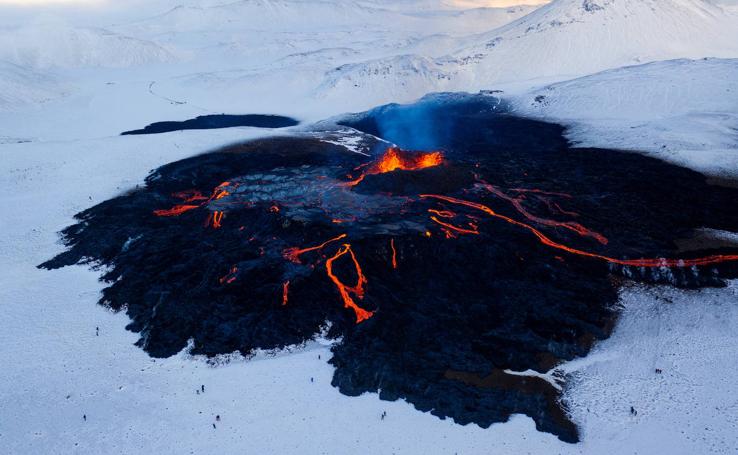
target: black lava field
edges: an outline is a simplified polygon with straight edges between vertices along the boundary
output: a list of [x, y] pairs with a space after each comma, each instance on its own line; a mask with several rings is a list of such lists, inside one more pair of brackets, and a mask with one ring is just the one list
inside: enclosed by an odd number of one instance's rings
[[[148, 177], [145, 186], [85, 210], [62, 234], [67, 251], [40, 266], [51, 269], [81, 263], [104, 267], [102, 305], [128, 313], [130, 330], [140, 334], [138, 345], [153, 357], [171, 357], [193, 343], [192, 353], [209, 356], [302, 344], [320, 333], [342, 340], [333, 345], [334, 386], [347, 396], [377, 391], [384, 400], [405, 399], [420, 410], [464, 424], [473, 423], [486, 427], [519, 412], [531, 416], [538, 428], [571, 443], [580, 439], [555, 386], [538, 377], [509, 374], [531, 370], [543, 373], [568, 360], [587, 355], [594, 342], [608, 337], [617, 319], [618, 289], [626, 280], [691, 288], [724, 285], [723, 279], [738, 277], [738, 251], [705, 241], [693, 248], [679, 248], [701, 228], [738, 231], [738, 190], [708, 185], [704, 175], [632, 152], [573, 148], [564, 137], [562, 126], [511, 116], [500, 99], [487, 96], [437, 95], [408, 106], [390, 105], [320, 124], [314, 131], [236, 145], [162, 166]], [[361, 138], [358, 152], [322, 139], [350, 129]]]
[[157, 134], [182, 130], [215, 129], [238, 127], [282, 128], [298, 125], [298, 121], [289, 117], [271, 115], [253, 114], [236, 115], [218, 114], [201, 116], [192, 119], [181, 121], [166, 121], [153, 123], [142, 129], [123, 132], [121, 135], [134, 135]]

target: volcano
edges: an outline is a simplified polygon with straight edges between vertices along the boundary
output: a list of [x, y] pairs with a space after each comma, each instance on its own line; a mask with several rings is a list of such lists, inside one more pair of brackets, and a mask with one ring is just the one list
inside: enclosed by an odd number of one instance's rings
[[[334, 386], [349, 396], [375, 391], [384, 400], [403, 399], [436, 416], [486, 427], [518, 413], [529, 415], [540, 429], [571, 443], [580, 438], [561, 401], [561, 383], [524, 372], [548, 373], [562, 362], [586, 355], [595, 341], [607, 338], [617, 318], [618, 289], [627, 280], [691, 288], [724, 285], [724, 279], [738, 276], [738, 248], [702, 242], [700, 249], [679, 250], [680, 241], [702, 228], [738, 230], [738, 214], [732, 209], [738, 190], [708, 185], [704, 175], [637, 154], [615, 150], [571, 148], [558, 125], [514, 117], [499, 99], [486, 96], [439, 95], [408, 106], [390, 105], [339, 119], [334, 126], [298, 135], [252, 141], [162, 166], [147, 177], [146, 186], [87, 209], [61, 234], [68, 250], [40, 266], [51, 269], [79, 263], [107, 266], [102, 278], [108, 285], [99, 302], [132, 318], [128, 329], [141, 334], [137, 344], [153, 357], [170, 357], [191, 345], [191, 352], [211, 357], [237, 351], [247, 356], [257, 349], [277, 349], [306, 342], [322, 332], [333, 339]], [[349, 128], [364, 146], [360, 154], [327, 140], [339, 128]]]

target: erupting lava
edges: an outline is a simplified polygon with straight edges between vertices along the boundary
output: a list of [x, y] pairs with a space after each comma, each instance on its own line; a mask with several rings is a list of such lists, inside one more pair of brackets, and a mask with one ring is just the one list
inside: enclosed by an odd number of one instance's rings
[[369, 164], [358, 178], [347, 183], [348, 186], [354, 186], [361, 182], [367, 175], [387, 173], [397, 170], [417, 170], [437, 166], [443, 163], [443, 156], [441, 152], [408, 152], [396, 147], [391, 147], [380, 157], [379, 161]]
[[[365, 291], [363, 287], [367, 284], [367, 280], [353, 251], [350, 244], [343, 244], [334, 256], [330, 257], [326, 262], [326, 272], [338, 289], [346, 308], [352, 308], [356, 315], [356, 322], [357, 324], [372, 317], [373, 313], [358, 306], [351, 296], [352, 294], [359, 299], [363, 299]], [[347, 254], [349, 255], [353, 263], [357, 276], [357, 283], [353, 286], [347, 286], [333, 273], [333, 262]]]
[[567, 252], [571, 254], [603, 260], [610, 263], [625, 266], [653, 268], [668, 267], [682, 267], [703, 266], [732, 261], [738, 261], [738, 255], [714, 255], [700, 258], [688, 259], [666, 259], [662, 258], [652, 259], [647, 258], [630, 260], [617, 259], [602, 255], [577, 249], [555, 242], [540, 231], [529, 225], [497, 213], [485, 205], [448, 196], [428, 194], [422, 194], [420, 198], [430, 198], [479, 210], [491, 216], [527, 230], [534, 234], [540, 242], [550, 247]]

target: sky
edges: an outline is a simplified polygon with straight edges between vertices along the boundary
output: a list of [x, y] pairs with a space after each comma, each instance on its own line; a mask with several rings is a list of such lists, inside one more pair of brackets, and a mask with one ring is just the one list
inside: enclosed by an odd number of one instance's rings
[[[0, 0], [0, 5], [26, 6], [30, 7], [67, 5], [78, 6], [97, 6], [104, 5], [108, 6], [120, 2], [126, 2], [126, 0]], [[472, 7], [506, 7], [524, 4], [531, 5], [541, 5], [549, 2], [551, 0], [452, 0], [449, 2], [461, 8]], [[738, 5], [738, 0], [707, 0], [715, 3], [727, 5]], [[119, 3], [115, 6], [122, 6]]]
[[[478, 7], [482, 6], [503, 7], [524, 4], [544, 4], [550, 0], [454, 0], [453, 2], [461, 7]], [[0, 0], [0, 4], [5, 4], [27, 6], [50, 5], [72, 4], [83, 5], [92, 5], [106, 3], [112, 3], [111, 0]]]

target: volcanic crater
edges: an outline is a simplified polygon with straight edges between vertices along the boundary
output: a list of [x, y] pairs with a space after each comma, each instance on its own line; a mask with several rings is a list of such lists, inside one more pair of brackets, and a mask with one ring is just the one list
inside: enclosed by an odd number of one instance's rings
[[[445, 94], [428, 97], [413, 105], [390, 105], [320, 123], [314, 131], [239, 144], [162, 166], [148, 177], [145, 186], [85, 210], [61, 233], [68, 250], [40, 266], [51, 269], [81, 263], [106, 266], [102, 279], [108, 284], [99, 302], [113, 310], [125, 310], [131, 320], [129, 329], [140, 334], [138, 345], [153, 357], [173, 356], [191, 344], [191, 353], [209, 356], [302, 344], [323, 331], [340, 342], [333, 344], [334, 385], [347, 396], [376, 391], [383, 400], [403, 399], [437, 416], [486, 427], [520, 412], [531, 417], [538, 428], [571, 443], [580, 439], [561, 399], [561, 382], [521, 372], [549, 373], [559, 363], [586, 355], [595, 341], [607, 338], [617, 318], [618, 289], [625, 280], [690, 288], [724, 285], [725, 279], [738, 277], [738, 248], [726, 245], [681, 251], [678, 245], [702, 228], [738, 231], [737, 189], [709, 185], [704, 175], [635, 153], [614, 150], [574, 148], [564, 137], [562, 126], [513, 116], [499, 97]], [[362, 140], [360, 154], [327, 139], [347, 130]]]

